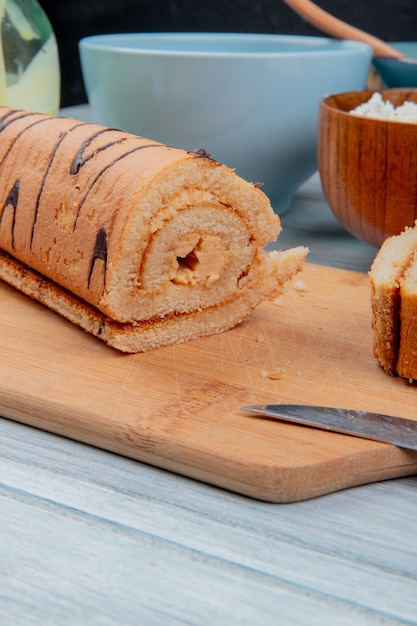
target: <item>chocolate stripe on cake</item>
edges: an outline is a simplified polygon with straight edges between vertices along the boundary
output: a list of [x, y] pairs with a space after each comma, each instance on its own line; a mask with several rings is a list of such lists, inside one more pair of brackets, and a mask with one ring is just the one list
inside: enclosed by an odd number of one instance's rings
[[1, 227], [2, 221], [5, 210], [7, 207], [11, 207], [13, 212], [12, 224], [11, 235], [11, 244], [14, 249], [14, 233], [16, 217], [16, 213], [18, 201], [19, 192], [20, 188], [20, 181], [16, 180], [5, 201], [0, 213], [0, 229]]
[[86, 201], [89, 194], [105, 172], [115, 165], [117, 163], [123, 159], [141, 150], [151, 148], [159, 148], [170, 149], [163, 144], [152, 143], [154, 144], [148, 144], [134, 148], [125, 153], [121, 155], [110, 163], [105, 166], [102, 170], [100, 170], [90, 185], [86, 193], [80, 203], [78, 209], [74, 223], [73, 230], [74, 232], [76, 230], [78, 221], [82, 208]]
[[[26, 117], [29, 117], [37, 114], [33, 112], [24, 112], [15, 110], [11, 110], [2, 117], [0, 119], [0, 133], [11, 124], [14, 122]], [[15, 117], [11, 117], [15, 114], [13, 113], [19, 113]], [[13, 119], [8, 119], [11, 118]]]
[[13, 139], [5, 154], [0, 162], [0, 167], [2, 167], [9, 155], [11, 151], [14, 147], [17, 142], [25, 133], [36, 125], [44, 123], [48, 121], [47, 119], [39, 119], [27, 126], [18, 133]]
[[105, 281], [107, 262], [107, 235], [105, 227], [101, 227], [98, 232], [97, 235], [93, 252], [91, 259], [89, 272], [88, 279], [88, 286], [90, 286], [90, 283], [95, 264], [97, 260], [102, 260], [104, 263], [104, 285]]
[[121, 132], [116, 129], [104, 128], [94, 133], [83, 142], [80, 147], [70, 166], [70, 176], [76, 175], [83, 166], [98, 153], [111, 147], [126, 141], [126, 137], [120, 138], [114, 141], [110, 142], [91, 151], [87, 156], [83, 156], [86, 149], [97, 136], [111, 132]]
[[48, 175], [58, 149], [65, 138], [69, 133], [81, 126], [85, 123], [81, 122], [76, 124], [67, 131], [60, 133], [59, 138], [53, 149], [50, 157], [49, 162], [43, 176], [41, 184], [37, 198], [35, 208], [35, 212], [33, 220], [32, 227], [30, 243], [30, 248], [32, 249], [33, 242], [37, 220], [41, 198], [42, 194], [45, 184], [46, 179]]

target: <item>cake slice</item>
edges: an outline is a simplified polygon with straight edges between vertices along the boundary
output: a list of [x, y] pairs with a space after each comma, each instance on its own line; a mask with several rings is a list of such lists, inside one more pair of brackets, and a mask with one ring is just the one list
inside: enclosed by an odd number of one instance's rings
[[[417, 280], [417, 270], [415, 256], [417, 249], [417, 227], [407, 229], [399, 235], [390, 237], [383, 243], [374, 260], [369, 273], [371, 289], [372, 323], [374, 334], [374, 353], [376, 358], [385, 371], [391, 375], [399, 374], [408, 378], [417, 378], [417, 361], [408, 371], [406, 376], [404, 365], [407, 360], [406, 353], [410, 354], [411, 335], [406, 329], [413, 315], [412, 310], [416, 302], [416, 297], [412, 298], [412, 290]], [[401, 353], [401, 363], [399, 366], [399, 357]], [[413, 375], [409, 374], [413, 368]]]
[[400, 337], [398, 359], [396, 370], [400, 376], [412, 380], [417, 378], [417, 250], [414, 255], [413, 260], [405, 273], [400, 285], [400, 299], [401, 303], [400, 312]]

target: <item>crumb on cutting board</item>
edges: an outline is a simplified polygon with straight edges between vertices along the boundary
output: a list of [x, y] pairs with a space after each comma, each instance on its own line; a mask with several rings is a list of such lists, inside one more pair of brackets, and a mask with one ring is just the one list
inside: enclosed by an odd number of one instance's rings
[[280, 380], [285, 372], [285, 368], [280, 367], [276, 367], [273, 371], [269, 372], [265, 370], [264, 369], [261, 373], [261, 377], [263, 378], [267, 378], [271, 380]]
[[301, 292], [306, 292], [307, 290], [305, 283], [302, 279], [298, 279], [300, 280], [296, 280], [293, 284], [293, 287], [296, 291]]

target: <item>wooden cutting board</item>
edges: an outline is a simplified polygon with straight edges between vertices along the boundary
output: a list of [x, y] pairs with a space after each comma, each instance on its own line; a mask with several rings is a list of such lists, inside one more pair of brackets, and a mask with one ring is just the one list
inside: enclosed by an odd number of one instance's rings
[[227, 333], [143, 354], [124, 356], [8, 286], [0, 282], [0, 415], [256, 498], [274, 502], [288, 502], [309, 498], [358, 484], [417, 473], [417, 454], [390, 445], [251, 416], [239, 410], [242, 405], [270, 402], [288, 402], [339, 406], [389, 413], [417, 420], [417, 387], [403, 380], [388, 377], [373, 358], [369, 283], [366, 275], [307, 264], [302, 276], [277, 303], [263, 303], [245, 323]]

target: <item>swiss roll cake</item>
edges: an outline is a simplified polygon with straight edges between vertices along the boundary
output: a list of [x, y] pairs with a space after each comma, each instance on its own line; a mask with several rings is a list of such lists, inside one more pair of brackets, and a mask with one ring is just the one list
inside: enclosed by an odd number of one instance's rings
[[0, 278], [115, 348], [125, 352], [138, 352], [226, 331], [245, 319], [262, 300], [277, 297], [291, 278], [301, 270], [308, 250], [303, 247], [267, 253], [264, 246], [276, 239], [281, 229], [280, 221], [259, 185], [243, 180], [231, 169], [213, 159], [202, 149], [188, 152], [148, 139], [77, 120], [0, 107]]

